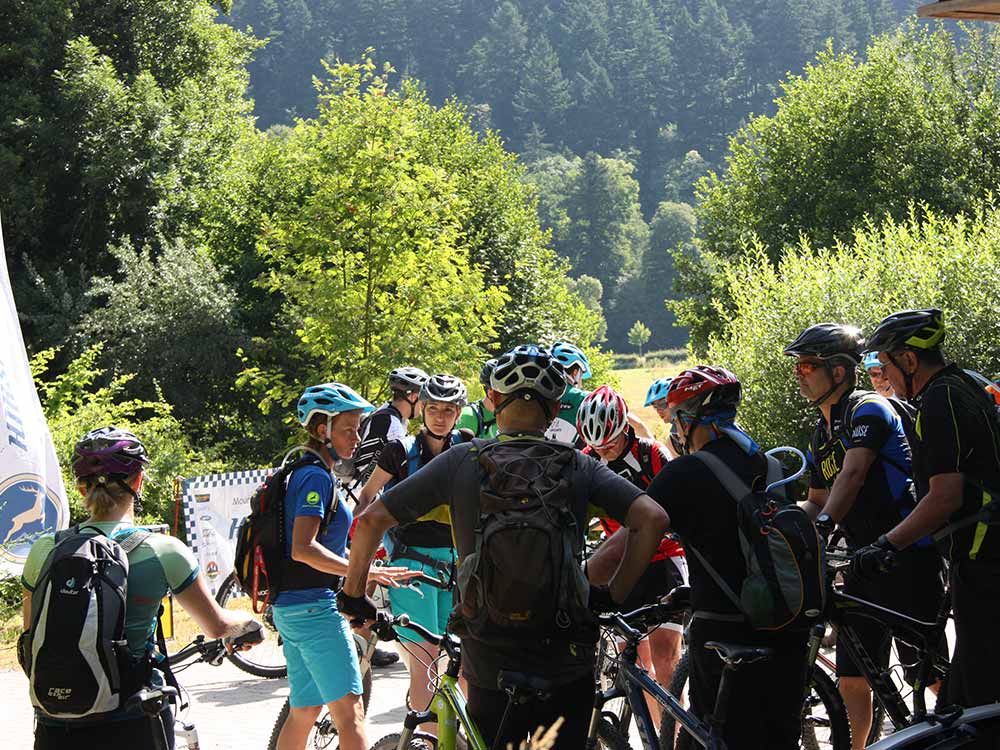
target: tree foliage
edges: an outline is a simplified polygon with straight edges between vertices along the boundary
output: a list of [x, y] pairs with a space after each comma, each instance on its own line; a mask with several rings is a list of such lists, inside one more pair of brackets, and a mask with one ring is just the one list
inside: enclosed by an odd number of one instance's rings
[[867, 223], [847, 242], [818, 250], [805, 241], [785, 252], [775, 265], [763, 244], [756, 244], [746, 256], [727, 267], [724, 281], [733, 301], [733, 313], [724, 331], [712, 338], [706, 358], [734, 370], [745, 389], [739, 419], [765, 445], [805, 445], [817, 412], [798, 394], [790, 359], [781, 352], [805, 327], [825, 320], [855, 324], [868, 334], [884, 316], [901, 309], [936, 306], [945, 311], [947, 329], [945, 352], [953, 360], [990, 375], [1000, 373], [1000, 339], [983, 332], [995, 332], [1000, 289], [988, 270], [1000, 261], [1000, 215], [993, 204], [976, 210], [970, 217], [950, 217], [914, 209], [901, 221], [888, 217], [879, 224]]
[[719, 329], [730, 299], [705, 275], [745, 252], [748, 245], [758, 241], [774, 263], [785, 248], [805, 239], [818, 247], [847, 239], [865, 217], [904, 219], [913, 200], [947, 216], [968, 211], [1000, 182], [1000, 151], [993, 145], [1000, 141], [1000, 33], [972, 33], [968, 49], [958, 49], [950, 33], [909, 27], [874, 42], [863, 61], [849, 53], [838, 54], [828, 47], [804, 73], [785, 82], [775, 115], [757, 117], [732, 140], [725, 172], [711, 175], [699, 185], [699, 217], [700, 252], [706, 257], [682, 267], [682, 301], [676, 308], [683, 322], [691, 325], [695, 344], [704, 347], [707, 333]]

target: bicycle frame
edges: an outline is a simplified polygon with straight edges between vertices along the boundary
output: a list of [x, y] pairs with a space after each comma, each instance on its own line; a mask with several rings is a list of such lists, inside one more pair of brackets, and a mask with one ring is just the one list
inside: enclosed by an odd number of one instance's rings
[[438, 722], [438, 737], [437, 750], [457, 750], [457, 737], [459, 724], [464, 731], [470, 750], [489, 750], [478, 729], [473, 722], [468, 712], [466, 699], [459, 686], [457, 677], [446, 672], [438, 678], [438, 683], [428, 711], [410, 711], [405, 718], [398, 746], [399, 750], [406, 750], [415, 730], [420, 724], [434, 721]]
[[635, 645], [628, 644], [619, 659], [619, 667], [615, 685], [608, 690], [596, 693], [587, 746], [587, 750], [592, 750], [596, 747], [597, 727], [604, 705], [610, 700], [622, 697], [627, 699], [645, 750], [658, 750], [659, 746], [656, 726], [643, 695], [650, 694], [663, 709], [672, 715], [685, 731], [689, 732], [700, 745], [711, 750], [726, 750], [722, 738], [713, 737], [710, 726], [697, 718], [683, 707], [678, 700], [652, 679], [646, 671], [636, 663]]

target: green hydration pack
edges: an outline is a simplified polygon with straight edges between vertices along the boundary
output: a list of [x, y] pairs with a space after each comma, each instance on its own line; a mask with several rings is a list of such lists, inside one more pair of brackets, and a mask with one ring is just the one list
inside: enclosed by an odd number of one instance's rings
[[456, 631], [485, 641], [518, 642], [575, 641], [592, 638], [596, 622], [588, 607], [589, 585], [583, 572], [584, 534], [573, 511], [572, 474], [577, 451], [570, 445], [537, 439], [474, 440], [471, 455], [477, 459], [482, 473], [474, 551], [462, 560], [458, 574], [460, 601], [452, 621]]
[[[812, 624], [824, 615], [826, 600], [826, 576], [825, 551], [813, 522], [805, 511], [787, 498], [783, 486], [772, 492], [752, 489], [718, 457], [704, 450], [691, 454], [707, 466], [735, 501], [740, 544], [746, 568], [746, 574], [737, 593], [695, 547], [686, 542], [685, 548], [696, 556], [719, 587], [754, 630], [779, 631]], [[768, 455], [767, 481], [770, 485], [783, 477], [780, 462]], [[713, 619], [711, 613], [704, 613], [705, 619]]]

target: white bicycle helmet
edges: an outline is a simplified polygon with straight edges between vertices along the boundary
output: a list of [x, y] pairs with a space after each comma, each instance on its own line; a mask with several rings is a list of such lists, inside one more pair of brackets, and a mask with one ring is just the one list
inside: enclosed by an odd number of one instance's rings
[[467, 388], [459, 378], [448, 374], [435, 374], [426, 381], [421, 388], [419, 395], [419, 400], [425, 402], [429, 401], [454, 404], [463, 408], [468, 402]]
[[423, 370], [419, 368], [411, 366], [405, 366], [391, 370], [388, 380], [390, 388], [394, 390], [409, 392], [419, 391], [429, 378], [429, 375]]
[[616, 439], [628, 426], [628, 407], [623, 397], [609, 386], [605, 385], [588, 394], [581, 403], [577, 412], [576, 424], [579, 435], [590, 446], [596, 448], [604, 447]]

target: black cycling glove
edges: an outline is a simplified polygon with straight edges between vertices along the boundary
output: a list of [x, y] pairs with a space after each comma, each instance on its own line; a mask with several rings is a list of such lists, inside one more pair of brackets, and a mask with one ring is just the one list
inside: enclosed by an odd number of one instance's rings
[[836, 527], [836, 523], [827, 513], [822, 513], [815, 519], [815, 525], [821, 541], [824, 547], [829, 543], [829, 539]]
[[337, 604], [338, 608], [341, 613], [350, 617], [352, 624], [363, 624], [364, 621], [375, 620], [377, 615], [377, 608], [375, 603], [371, 598], [364, 594], [358, 597], [353, 597], [348, 595], [341, 589], [337, 595]]
[[877, 541], [856, 551], [851, 561], [850, 572], [861, 579], [869, 579], [888, 572], [896, 566], [898, 551], [884, 534]]
[[592, 612], [599, 614], [619, 611], [620, 607], [612, 598], [610, 592], [609, 587], [605, 585], [598, 586], [591, 584], [589, 589], [588, 606]]

